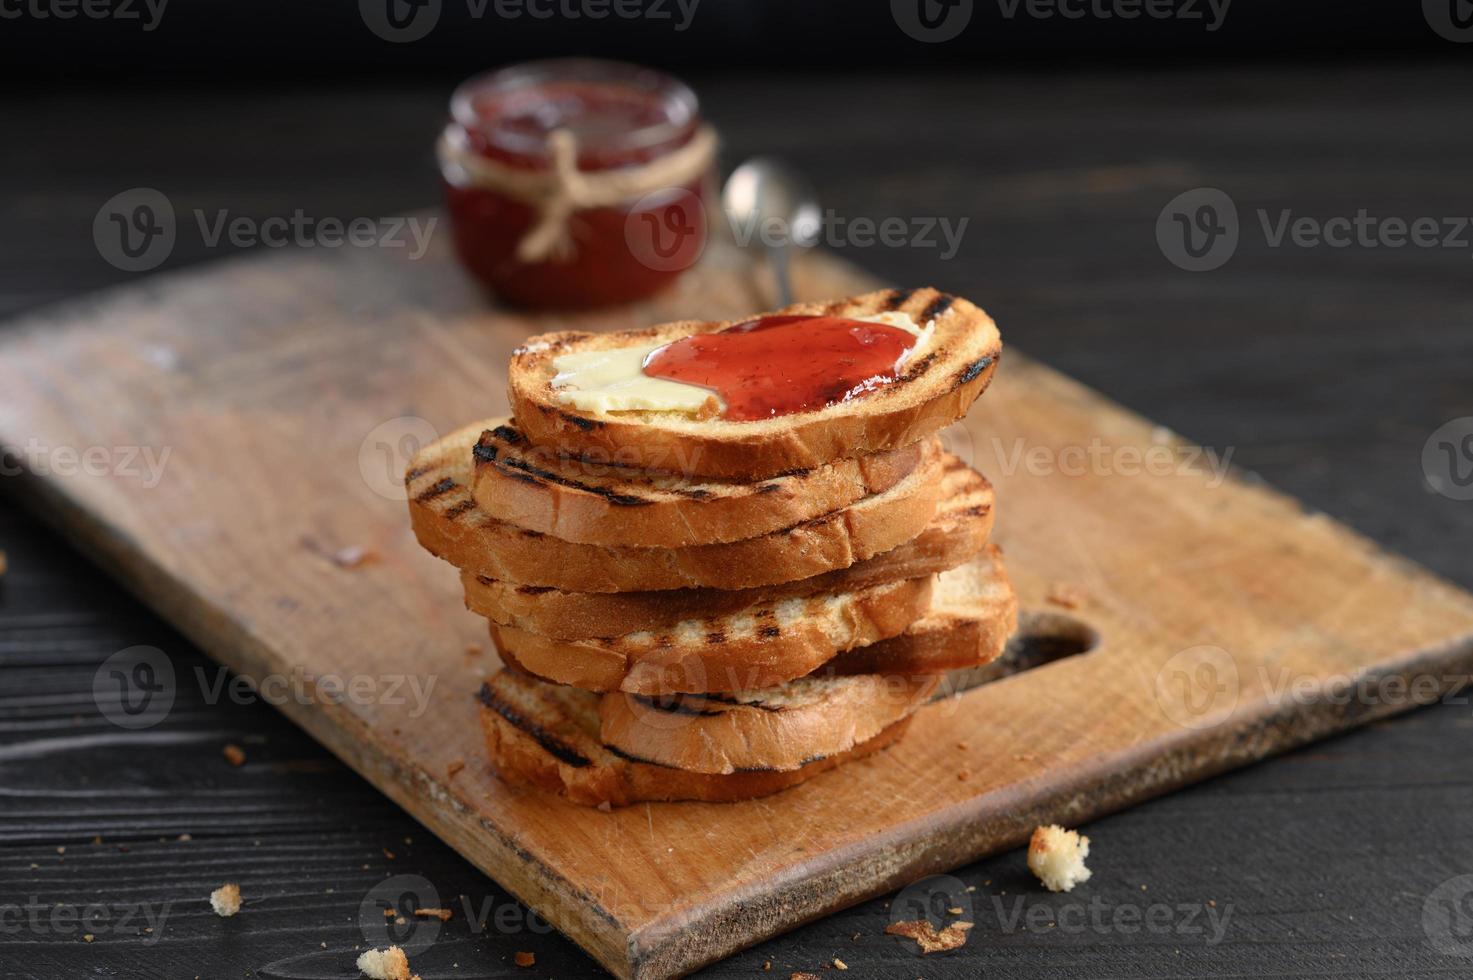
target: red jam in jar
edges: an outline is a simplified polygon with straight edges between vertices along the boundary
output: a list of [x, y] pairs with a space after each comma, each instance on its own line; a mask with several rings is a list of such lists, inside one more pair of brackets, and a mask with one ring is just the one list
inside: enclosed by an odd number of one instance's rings
[[899, 360], [919, 341], [916, 335], [897, 327], [838, 316], [765, 316], [713, 333], [692, 335], [650, 352], [643, 365], [645, 375], [710, 388], [724, 400], [723, 419], [749, 421], [823, 408], [860, 397], [897, 380]]
[[540, 308], [584, 308], [623, 303], [648, 296], [674, 280], [699, 257], [706, 241], [705, 190], [714, 154], [714, 136], [702, 123], [696, 98], [687, 86], [659, 72], [622, 63], [584, 59], [559, 59], [518, 65], [470, 79], [453, 93], [450, 121], [440, 140], [440, 160], [448, 213], [462, 264], [501, 298], [520, 306]]

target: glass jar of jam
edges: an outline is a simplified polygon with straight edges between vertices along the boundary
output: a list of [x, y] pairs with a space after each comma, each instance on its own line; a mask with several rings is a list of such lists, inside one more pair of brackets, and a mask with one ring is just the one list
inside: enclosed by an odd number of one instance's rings
[[469, 79], [455, 91], [439, 152], [447, 209], [459, 258], [466, 268], [506, 302], [533, 308], [584, 308], [623, 303], [655, 293], [696, 261], [705, 245], [707, 225], [705, 199], [715, 154], [715, 134], [702, 122], [695, 94], [681, 82], [658, 72], [622, 63], [587, 59], [561, 59], [521, 64]]

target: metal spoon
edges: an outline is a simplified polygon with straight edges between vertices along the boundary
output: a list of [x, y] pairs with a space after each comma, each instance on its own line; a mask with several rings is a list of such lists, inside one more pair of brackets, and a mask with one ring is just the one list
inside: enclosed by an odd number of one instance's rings
[[807, 248], [818, 242], [822, 220], [816, 194], [811, 185], [800, 173], [776, 159], [759, 157], [744, 162], [731, 173], [723, 188], [722, 205], [738, 245], [745, 247], [755, 243], [765, 247], [772, 267], [780, 306], [790, 305], [793, 301], [788, 265], [789, 246]]

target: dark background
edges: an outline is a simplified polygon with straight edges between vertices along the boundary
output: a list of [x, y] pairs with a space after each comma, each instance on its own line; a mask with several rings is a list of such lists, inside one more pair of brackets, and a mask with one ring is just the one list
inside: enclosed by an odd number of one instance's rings
[[[432, 147], [451, 84], [470, 72], [542, 54], [605, 54], [673, 67], [695, 85], [724, 139], [724, 164], [761, 152], [787, 157], [817, 179], [826, 204], [842, 215], [969, 218], [960, 253], [946, 262], [930, 249], [843, 248], [846, 257], [898, 283], [929, 283], [977, 298], [997, 317], [1011, 342], [1206, 446], [1233, 450], [1235, 463], [1465, 586], [1473, 586], [1473, 505], [1431, 493], [1419, 463], [1423, 442], [1443, 422], [1473, 413], [1473, 249], [1270, 248], [1256, 228], [1255, 209], [1313, 215], [1473, 215], [1470, 48], [1438, 37], [1416, 3], [1235, 2], [1216, 33], [1190, 22], [1003, 18], [981, 2], [960, 38], [930, 45], [905, 36], [884, 4], [703, 0], [688, 33], [645, 22], [474, 21], [448, 0], [434, 31], [418, 43], [390, 44], [368, 32], [354, 3], [172, 2], [152, 33], [120, 21], [0, 19], [0, 313], [14, 314], [135, 278], [104, 263], [91, 242], [91, 220], [105, 199], [131, 186], [159, 187], [177, 207], [252, 215], [398, 215], [436, 202]], [[0, 907], [138, 903], [171, 910], [163, 929], [65, 933], [0, 925], [0, 972], [9, 977], [350, 977], [362, 899], [389, 874], [420, 874], [458, 914], [415, 967], [425, 977], [592, 976], [598, 968], [565, 940], [524, 926], [510, 898], [264, 705], [206, 704], [188, 684], [167, 722], [139, 736], [118, 731], [99, 716], [90, 688], [98, 663], [128, 645], [158, 645], [186, 675], [211, 663], [20, 508], [0, 479], [0, 542], [11, 568], [0, 584]], [[712, 967], [712, 976], [819, 971], [837, 955], [856, 977], [1469, 976], [1473, 960], [1442, 954], [1423, 927], [1424, 907], [1440, 884], [1473, 870], [1472, 712], [1462, 699], [1335, 739], [1092, 824], [1094, 879], [1068, 898], [1042, 893], [1014, 852], [954, 872], [973, 892], [978, 927], [964, 951], [923, 961], [882, 931], [890, 912], [879, 898]], [[1194, 275], [1169, 264], [1154, 241], [1156, 217], [1174, 195], [1199, 186], [1227, 190], [1245, 217], [1244, 241], [1224, 268]], [[1182, 926], [1164, 934], [1055, 927], [1072, 908], [1205, 907], [1232, 911], [1222, 943]], [[213, 917], [203, 898], [226, 879], [242, 882], [248, 907], [231, 921]], [[512, 910], [510, 926], [472, 933], [457, 897]], [[166, 270], [230, 255], [183, 233]], [[1009, 929], [992, 902], [1047, 910], [1037, 929]], [[250, 761], [236, 770], [220, 758], [226, 741], [245, 746]], [[515, 969], [513, 951], [536, 951], [536, 969]]]
[[[1233, 0], [1215, 31], [1192, 19], [1100, 17], [1091, 14], [1090, 0], [1065, 3], [1083, 17], [1032, 17], [997, 0], [972, 0], [970, 20], [962, 34], [941, 44], [922, 43], [901, 33], [886, 0], [699, 0], [687, 29], [677, 32], [649, 0], [650, 16], [636, 19], [521, 15], [504, 19], [478, 0], [440, 0], [433, 29], [414, 43], [389, 43], [366, 28], [357, 0], [313, 3], [296, 0], [169, 0], [156, 30], [144, 31], [136, 18], [0, 18], [0, 70], [22, 82], [90, 79], [110, 90], [138, 79], [237, 84], [253, 87], [305, 78], [358, 81], [396, 76], [453, 80], [502, 61], [578, 54], [634, 60], [658, 66], [884, 71], [898, 67], [952, 65], [975, 69], [1209, 65], [1270, 59], [1296, 65], [1349, 58], [1379, 61], [1455, 57], [1455, 50], [1430, 30], [1420, 1], [1350, 0]], [[1205, 17], [1211, 12], [1206, 0], [1182, 0], [1170, 5]], [[0, 10], [26, 10], [41, 0], [9, 0]], [[540, 13], [568, 0], [526, 0]], [[111, 0], [124, 3], [143, 16], [145, 0]], [[1463, 0], [1426, 0], [1433, 7], [1463, 4]], [[675, 0], [660, 0], [675, 19]], [[363, 0], [380, 7], [391, 0]]]

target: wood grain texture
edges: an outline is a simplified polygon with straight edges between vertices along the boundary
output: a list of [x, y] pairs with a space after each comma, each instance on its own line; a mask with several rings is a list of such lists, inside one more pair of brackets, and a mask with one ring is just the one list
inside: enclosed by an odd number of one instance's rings
[[[170, 448], [163, 480], [153, 487], [121, 476], [36, 477], [23, 488], [38, 507], [200, 645], [244, 676], [260, 679], [296, 668], [435, 686], [432, 711], [389, 702], [284, 704], [286, 714], [619, 975], [672, 976], [823, 913], [1013, 844], [1044, 818], [1073, 823], [1412, 703], [1336, 704], [1324, 687], [1334, 677], [1450, 675], [1473, 667], [1473, 600], [1276, 494], [1195, 471], [1132, 475], [1130, 460], [1170, 444], [1154, 427], [1014, 351], [954, 445], [998, 483], [1000, 541], [1027, 609], [1064, 584], [1084, 597], [1074, 613], [1104, 637], [1098, 650], [987, 686], [925, 710], [901, 746], [782, 795], [743, 806], [662, 805], [599, 814], [503, 786], [478, 766], [472, 691], [493, 660], [464, 652], [481, 640], [481, 621], [459, 611], [456, 574], [414, 547], [400, 503], [359, 463], [364, 441], [389, 419], [413, 416], [439, 431], [500, 410], [508, 349], [531, 330], [594, 324], [610, 328], [691, 315], [735, 315], [765, 306], [761, 284], [735, 252], [713, 246], [702, 271], [653, 305], [614, 316], [529, 321], [485, 309], [438, 250], [416, 264], [388, 252], [258, 257], [122, 293], [99, 310], [48, 312], [4, 337], [0, 384], [12, 394], [0, 416], [0, 439], [17, 448], [34, 436], [53, 446]], [[800, 293], [818, 298], [858, 291], [865, 281], [844, 265], [816, 259], [800, 269]], [[1193, 711], [1173, 685], [1182, 652], [1208, 647], [1218, 671], [1197, 691], [1207, 708]], [[344, 548], [367, 548], [375, 560], [348, 569], [331, 560]], [[1103, 446], [1103, 463], [1060, 471], [1093, 445]], [[1307, 684], [1297, 699], [1274, 695], [1283, 676]], [[1214, 685], [1233, 674], [1229, 697], [1213, 699]]]

